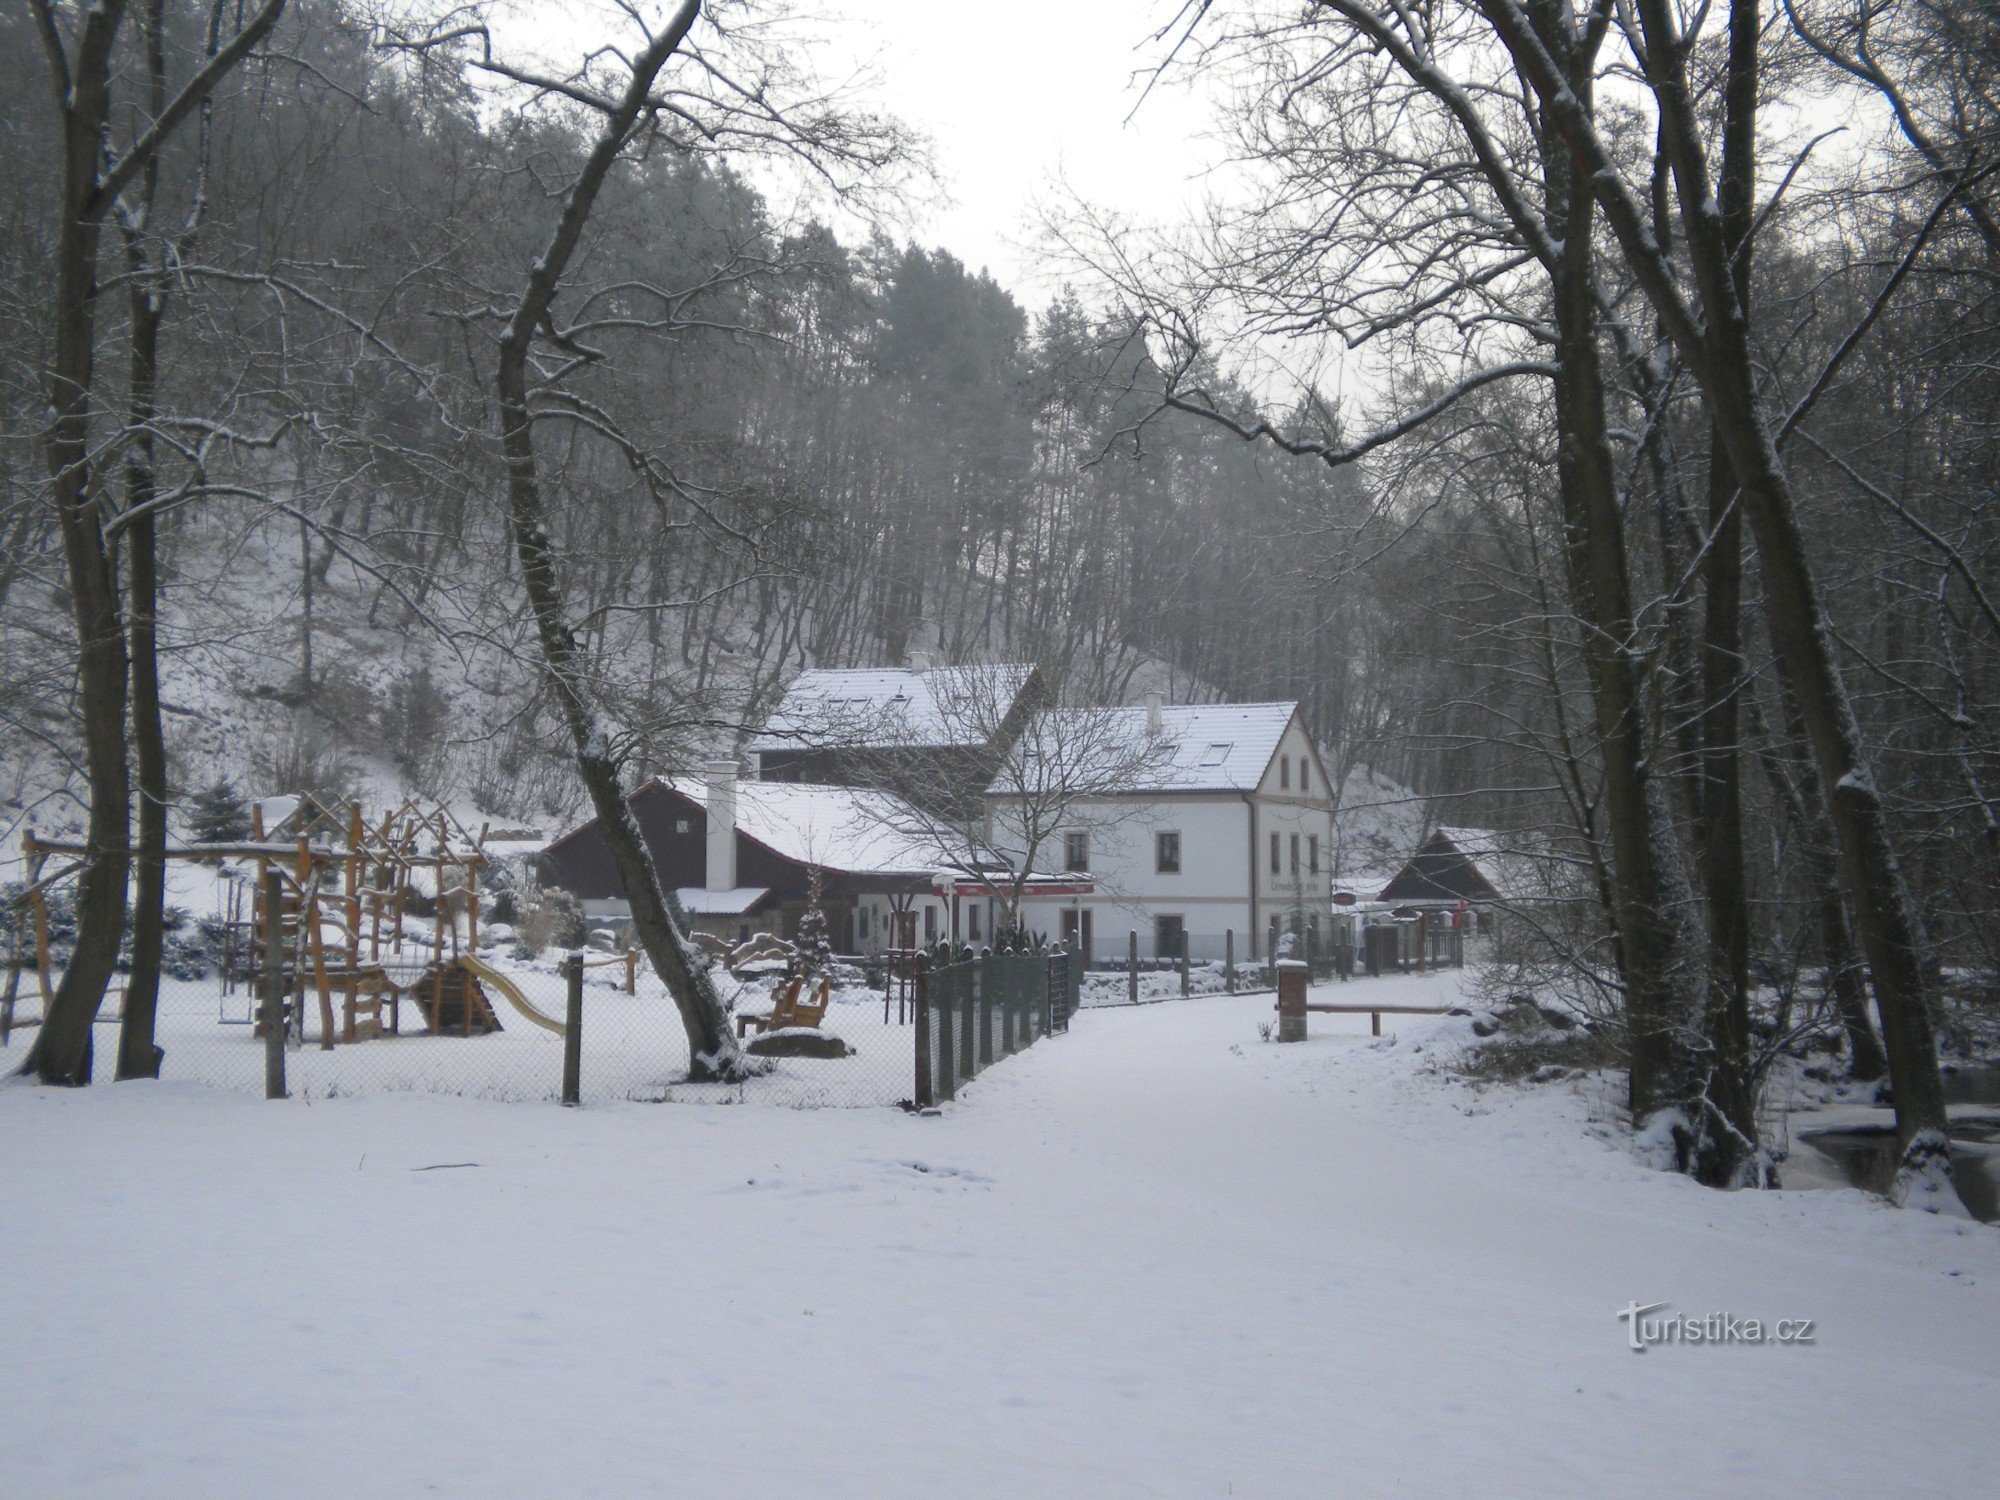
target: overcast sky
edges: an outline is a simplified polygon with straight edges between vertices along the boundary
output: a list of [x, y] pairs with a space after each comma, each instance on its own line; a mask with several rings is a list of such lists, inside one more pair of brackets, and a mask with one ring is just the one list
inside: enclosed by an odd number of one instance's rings
[[986, 267], [1027, 302], [1042, 303], [1051, 288], [1038, 282], [1030, 217], [1059, 174], [1089, 199], [1149, 222], [1177, 220], [1201, 190], [1189, 182], [1211, 151], [1199, 137], [1209, 124], [1202, 109], [1180, 88], [1158, 88], [1127, 123], [1141, 93], [1132, 76], [1167, 50], [1151, 38], [1178, 11], [1178, 0], [1011, 0], [1003, 5], [954, 0], [829, 0], [836, 42], [874, 60], [882, 105], [930, 138], [948, 203], [919, 211], [906, 230], [921, 241], [945, 247], [974, 267]]

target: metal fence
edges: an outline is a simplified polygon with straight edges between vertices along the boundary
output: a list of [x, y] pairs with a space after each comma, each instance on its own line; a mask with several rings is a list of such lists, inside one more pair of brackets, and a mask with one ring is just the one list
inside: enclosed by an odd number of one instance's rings
[[[1178, 972], [1185, 967], [1237, 973], [1241, 987], [1270, 987], [1273, 935], [1266, 929], [1253, 948], [1248, 932], [1233, 930], [1199, 932], [1180, 929], [1150, 931], [1134, 928], [1109, 941], [1101, 933], [1086, 966], [1092, 971], [1123, 974], [1135, 969], [1142, 974]], [[1345, 928], [1328, 933], [1313, 925], [1298, 933], [1283, 929], [1274, 940], [1283, 951], [1276, 955], [1307, 960], [1317, 976], [1329, 976], [1334, 972], [1340, 948], [1345, 946]]]
[[961, 1088], [986, 1068], [1052, 1034], [1065, 1031], [1077, 1006], [1081, 968], [1067, 953], [1028, 950], [972, 952], [945, 948], [919, 962], [916, 974], [916, 1104], [921, 1108], [954, 1099]]

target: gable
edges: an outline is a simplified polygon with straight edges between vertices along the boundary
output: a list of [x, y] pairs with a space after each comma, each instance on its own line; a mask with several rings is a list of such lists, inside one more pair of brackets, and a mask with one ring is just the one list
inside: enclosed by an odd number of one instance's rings
[[1294, 705], [1290, 718], [1272, 749], [1256, 788], [1260, 794], [1274, 796], [1308, 796], [1331, 805], [1332, 797], [1331, 782], [1316, 745], [1305, 728], [1302, 716]]
[[1499, 902], [1499, 893], [1470, 857], [1448, 836], [1442, 831], [1434, 832], [1405, 867], [1383, 888], [1377, 899], [1384, 901], [1427, 901], [1450, 900], [1483, 903]]

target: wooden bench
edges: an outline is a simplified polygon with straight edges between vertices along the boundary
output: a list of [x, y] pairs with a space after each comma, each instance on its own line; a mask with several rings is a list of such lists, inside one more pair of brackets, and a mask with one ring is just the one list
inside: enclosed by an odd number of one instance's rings
[[1440, 1016], [1450, 1014], [1448, 1010], [1435, 1007], [1423, 1007], [1391, 1005], [1308, 1003], [1303, 1008], [1308, 1012], [1343, 1014], [1369, 1014], [1371, 1018], [1371, 1035], [1381, 1036], [1380, 1017], [1383, 1013]]
[[767, 1014], [740, 1014], [737, 1018], [737, 1035], [742, 1039], [752, 1027], [760, 1032], [800, 1028], [816, 1029], [821, 1025], [830, 1001], [830, 979], [822, 975], [809, 998], [800, 999], [804, 981], [796, 978], [781, 982], [773, 991], [773, 1009]]

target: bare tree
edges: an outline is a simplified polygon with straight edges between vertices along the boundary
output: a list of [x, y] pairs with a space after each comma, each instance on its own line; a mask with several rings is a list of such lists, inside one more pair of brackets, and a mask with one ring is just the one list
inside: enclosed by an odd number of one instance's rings
[[[1546, 41], [1517, 0], [1479, 0], [1479, 5], [1575, 160], [1620, 248], [1623, 260], [1705, 397], [1755, 542], [1767, 593], [1766, 618], [1779, 667], [1795, 695], [1824, 786], [1844, 883], [1853, 901], [1880, 1011], [1894, 1090], [1902, 1155], [1894, 1197], [1930, 1208], [1958, 1206], [1949, 1171], [1949, 1141], [1924, 975], [1922, 925], [1904, 882], [1852, 702], [1839, 669], [1779, 441], [1793, 421], [1774, 412], [1758, 378], [1749, 314], [1734, 281], [1729, 228], [1718, 209], [1710, 160], [1690, 73], [1691, 44], [1665, 0], [1639, 0], [1629, 37], [1658, 112], [1661, 153], [1678, 201], [1690, 268], [1685, 278], [1663, 250], [1629, 181]], [[1755, 0], [1735, 0], [1731, 11], [1749, 9], [1754, 32]]]
[[[825, 172], [834, 166], [886, 167], [894, 161], [895, 135], [843, 115], [816, 98], [786, 100], [783, 77], [737, 77], [730, 56], [706, 53], [688, 41], [702, 10], [700, 0], [684, 0], [657, 26], [627, 7], [643, 43], [627, 61], [614, 63], [600, 53], [569, 77], [546, 74], [499, 59], [482, 24], [454, 25], [405, 43], [423, 54], [461, 39], [477, 42], [474, 68], [579, 110], [592, 127], [584, 157], [557, 197], [558, 215], [499, 329], [494, 379], [512, 539], [536, 631], [544, 684], [556, 704], [631, 910], [638, 939], [677, 1003], [687, 1034], [692, 1078], [733, 1078], [752, 1070], [700, 961], [671, 915], [652, 859], [624, 797], [619, 743], [595, 699], [590, 661], [575, 633], [554, 543], [536, 437], [538, 425], [558, 423], [579, 428], [621, 455], [657, 496], [681, 501], [709, 526], [753, 542], [621, 427], [604, 407], [571, 389], [571, 377], [605, 357], [592, 342], [622, 327], [666, 331], [692, 323], [695, 297], [644, 283], [621, 286], [622, 296], [564, 295], [600, 192], [626, 154], [641, 144], [676, 150], [774, 143]], [[662, 75], [676, 57], [683, 65], [673, 79]]]
[[138, 183], [169, 139], [273, 27], [286, 0], [266, 0], [173, 92], [136, 111], [141, 124], [130, 143], [119, 144], [114, 117], [120, 77], [119, 39], [128, 8], [122, 0], [104, 0], [72, 15], [49, 0], [35, 0], [34, 8], [62, 133], [61, 206], [53, 254], [56, 275], [46, 378], [48, 421], [44, 441], [50, 497], [62, 539], [77, 640], [77, 663], [90, 798], [87, 852], [77, 891], [77, 944], [25, 1066], [48, 1083], [84, 1084], [90, 1077], [92, 1027], [123, 940], [130, 868], [130, 777], [126, 745], [128, 656], [117, 584], [102, 448], [92, 449], [101, 235], [106, 218]]

